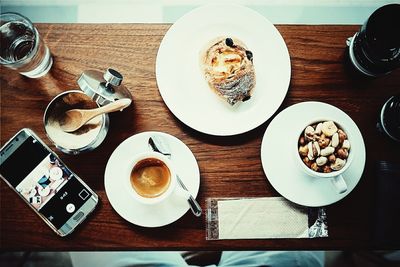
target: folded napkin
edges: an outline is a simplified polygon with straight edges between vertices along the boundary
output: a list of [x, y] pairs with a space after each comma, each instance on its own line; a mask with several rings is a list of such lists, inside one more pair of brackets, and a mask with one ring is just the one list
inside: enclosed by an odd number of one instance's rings
[[323, 236], [327, 236], [326, 214], [319, 212], [320, 217], [324, 214], [324, 222], [320, 219], [312, 222], [313, 226], [309, 230], [309, 211], [306, 207], [299, 206], [281, 197], [268, 197], [264, 198], [243, 198], [235, 199], [229, 198], [207, 199], [207, 240], [226, 239], [255, 239], [278, 238], [305, 238]]

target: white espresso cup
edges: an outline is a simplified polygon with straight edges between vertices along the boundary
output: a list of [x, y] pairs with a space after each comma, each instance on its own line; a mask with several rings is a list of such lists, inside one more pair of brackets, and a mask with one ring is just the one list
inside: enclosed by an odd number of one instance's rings
[[137, 201], [143, 204], [149, 204], [147, 205], [157, 204], [164, 201], [171, 196], [172, 193], [178, 193], [184, 197], [186, 197], [187, 192], [177, 185], [177, 178], [175, 168], [170, 159], [160, 153], [151, 151], [133, 155], [133, 157], [129, 160], [125, 174], [126, 187], [130, 195]]
[[[295, 154], [297, 164], [304, 173], [308, 175], [316, 178], [325, 179], [330, 179], [336, 191], [340, 194], [345, 193], [347, 190], [346, 178], [343, 175], [350, 166], [353, 160], [355, 154], [354, 147], [352, 144], [353, 139], [350, 131], [348, 131], [346, 127], [332, 119], [313, 119], [301, 129], [298, 129], [295, 141], [295, 150], [296, 148]], [[338, 128], [343, 130], [346, 134], [351, 146], [348, 152], [348, 156], [345, 165], [339, 170], [332, 170], [332, 172], [327, 173], [319, 172], [315, 171], [310, 168], [303, 162], [302, 158], [299, 153], [299, 146], [298, 141], [300, 137], [303, 133], [305, 129], [308, 125], [318, 124], [320, 122], [324, 122], [326, 121], [333, 121]]]

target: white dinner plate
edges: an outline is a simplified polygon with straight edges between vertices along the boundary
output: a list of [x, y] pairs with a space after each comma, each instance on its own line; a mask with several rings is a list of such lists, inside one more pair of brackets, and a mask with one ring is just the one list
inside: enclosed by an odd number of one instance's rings
[[44, 188], [40, 186], [39, 187], [39, 191], [38, 191], [40, 196], [44, 197], [49, 195], [50, 193], [50, 188], [51, 187], [47, 186]]
[[148, 205], [137, 202], [125, 187], [126, 183], [122, 180], [130, 178], [124, 177], [127, 161], [134, 154], [152, 150], [148, 147], [148, 140], [150, 136], [159, 136], [168, 146], [172, 155], [171, 160], [176, 169], [177, 173], [188, 189], [194, 198], [197, 196], [200, 184], [200, 176], [198, 164], [193, 154], [185, 144], [174, 136], [160, 132], [143, 132], [132, 136], [125, 140], [114, 150], [107, 163], [105, 173], [105, 188], [107, 196], [112, 206], [117, 213], [126, 220], [136, 225], [147, 227], [160, 227], [171, 223], [177, 220], [187, 212], [189, 208], [188, 201], [178, 194], [173, 194], [166, 200], [158, 204]]
[[[228, 136], [243, 133], [255, 128], [271, 117], [281, 104], [287, 92], [290, 80], [291, 70], [289, 54], [285, 43], [279, 32], [272, 23], [254, 10], [239, 5], [221, 4], [203, 6], [189, 12], [172, 25], [164, 37], [159, 48], [156, 61], [156, 75], [159, 91], [166, 105], [177, 118], [190, 127], [203, 133], [220, 136]], [[200, 53], [209, 42], [217, 37], [235, 37], [242, 41], [254, 55], [254, 66], [256, 74], [256, 84], [251, 99], [242, 103], [238, 103], [232, 107], [225, 101], [215, 94], [209, 87], [200, 68]]]
[[[268, 180], [272, 185], [282, 196], [295, 203], [305, 206], [314, 207], [329, 205], [342, 199], [346, 196], [355, 188], [361, 177], [364, 169], [366, 158], [365, 145], [360, 131], [354, 121], [345, 113], [339, 109], [329, 104], [318, 102], [305, 102], [293, 105], [280, 112], [270, 123], [263, 137], [261, 148], [261, 159], [263, 168]], [[299, 134], [298, 130], [307, 127], [304, 124], [318, 117], [324, 118], [328, 118], [346, 125], [346, 129], [352, 137], [352, 149], [357, 152], [350, 166], [343, 174], [348, 188], [345, 193], [339, 194], [335, 189], [332, 183], [331, 179], [317, 178], [309, 176], [302, 172], [294, 155], [296, 150], [292, 147], [296, 142], [290, 140], [297, 140]]]
[[63, 176], [63, 172], [60, 167], [54, 166], [56, 167], [52, 167], [49, 172], [50, 179], [54, 180], [58, 180], [62, 178]]

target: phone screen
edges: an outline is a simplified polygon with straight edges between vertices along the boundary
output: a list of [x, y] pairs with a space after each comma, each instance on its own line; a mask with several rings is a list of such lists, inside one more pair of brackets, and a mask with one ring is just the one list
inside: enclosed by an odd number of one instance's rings
[[91, 196], [91, 192], [80, 182], [74, 176], [61, 162], [38, 141], [30, 136], [0, 165], [0, 173], [16, 190], [24, 198], [40, 213], [46, 217], [57, 229], [60, 229]]

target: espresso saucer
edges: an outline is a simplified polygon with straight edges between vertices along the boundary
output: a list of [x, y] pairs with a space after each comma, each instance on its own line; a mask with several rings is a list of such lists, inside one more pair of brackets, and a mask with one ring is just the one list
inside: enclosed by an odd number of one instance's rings
[[[341, 110], [331, 105], [320, 102], [303, 102], [291, 106], [279, 113], [270, 123], [263, 137], [261, 148], [261, 159], [264, 172], [271, 185], [284, 197], [293, 202], [304, 206], [315, 207], [330, 205], [344, 198], [355, 188], [361, 177], [364, 169], [366, 158], [365, 145], [360, 131], [354, 121], [345, 113]], [[324, 118], [328, 118], [346, 125], [346, 129], [352, 137], [351, 149], [357, 152], [350, 166], [343, 174], [345, 180], [348, 188], [345, 193], [339, 194], [335, 189], [330, 178], [316, 178], [306, 175], [299, 167], [295, 157], [296, 149], [292, 147], [298, 138], [298, 130], [305, 126], [306, 123], [318, 117]]]
[[143, 132], [132, 136], [125, 140], [114, 150], [107, 163], [105, 171], [105, 188], [107, 196], [112, 206], [117, 213], [126, 220], [136, 225], [147, 227], [160, 227], [171, 223], [177, 220], [185, 214], [189, 209], [188, 201], [180, 195], [172, 193], [166, 200], [160, 203], [152, 205], [143, 204], [134, 199], [125, 187], [126, 184], [124, 174], [129, 160], [133, 153], [141, 153], [151, 150], [147, 143], [150, 136], [159, 136], [168, 146], [172, 155], [171, 160], [175, 167], [177, 173], [188, 189], [194, 198], [197, 196], [200, 184], [200, 174], [197, 162], [191, 150], [180, 140], [173, 136], [166, 133], [158, 132]]

